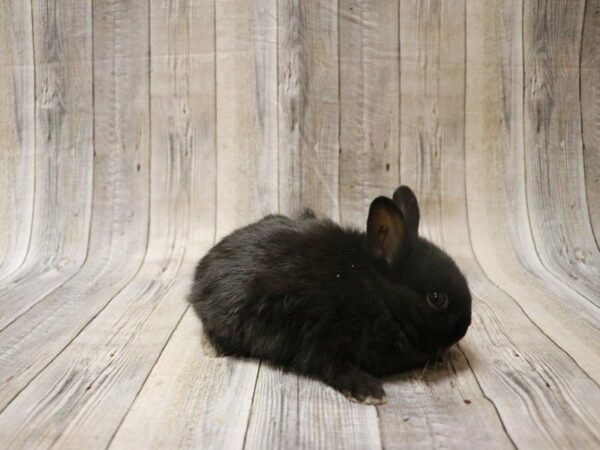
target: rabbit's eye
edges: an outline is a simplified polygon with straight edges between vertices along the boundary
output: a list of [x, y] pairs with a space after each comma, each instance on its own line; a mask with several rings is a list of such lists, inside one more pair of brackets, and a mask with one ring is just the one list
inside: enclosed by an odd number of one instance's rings
[[437, 308], [442, 308], [446, 306], [448, 302], [448, 298], [446, 294], [443, 292], [437, 291], [433, 291], [428, 293], [426, 297], [428, 302], [433, 306]]

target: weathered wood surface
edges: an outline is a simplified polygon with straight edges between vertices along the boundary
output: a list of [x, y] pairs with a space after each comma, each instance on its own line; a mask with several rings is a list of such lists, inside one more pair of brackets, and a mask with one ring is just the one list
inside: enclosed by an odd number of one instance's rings
[[278, 79], [279, 181], [280, 211], [288, 215], [309, 204], [317, 213], [326, 213], [335, 218], [339, 218], [339, 192], [340, 98], [339, 85], [340, 81], [339, 52], [339, 16], [336, 2], [321, 0], [302, 2], [290, 0], [277, 0], [278, 31]]
[[581, 85], [580, 89], [583, 151], [585, 168], [587, 198], [590, 217], [597, 246], [600, 245], [600, 115], [600, 0], [587, 0], [586, 4], [582, 35], [580, 69]]
[[0, 96], [3, 100], [0, 104], [0, 140], [1, 144], [0, 161], [0, 218], [0, 234], [4, 237], [0, 241], [0, 279], [8, 275], [22, 264], [26, 256], [30, 238], [33, 207], [35, 129], [34, 82], [33, 39], [30, 2], [14, 0], [2, 2], [0, 6], [0, 27], [5, 31], [0, 39]]
[[[34, 133], [35, 156], [33, 178], [34, 198], [30, 224], [19, 224], [31, 229], [25, 261], [3, 281], [3, 288], [0, 292], [0, 328], [4, 328], [25, 311], [75, 274], [81, 267], [87, 255], [91, 212], [93, 142], [93, 97], [91, 31], [91, 1], [48, 2], [44, 0], [31, 1], [30, 15], [22, 19], [31, 22], [34, 80], [34, 122], [23, 121], [23, 127], [33, 127], [28, 132]], [[20, 150], [9, 147], [2, 152], [15, 154], [17, 160], [22, 157]], [[24, 193], [28, 188], [28, 176], [24, 176]], [[28, 209], [26, 196], [23, 207]], [[8, 170], [19, 170], [17, 162], [17, 166]], [[20, 39], [17, 34], [10, 39]], [[20, 100], [13, 104], [18, 108]]]
[[[600, 2], [596, 0], [435, 0], [394, 2], [291, 0], [9, 1], [0, 4], [0, 98], [0, 440], [2, 448], [482, 448], [595, 448], [600, 446], [600, 247], [600, 118]], [[384, 380], [389, 403], [378, 407], [353, 404], [329, 387], [257, 361], [212, 357], [201, 349], [201, 324], [185, 301], [194, 264], [220, 236], [269, 212], [291, 213], [304, 205], [354, 226], [363, 226], [370, 199], [391, 192], [401, 181], [414, 187], [422, 203], [422, 232], [449, 250], [467, 274], [474, 294], [474, 320], [467, 337], [438, 364]]]

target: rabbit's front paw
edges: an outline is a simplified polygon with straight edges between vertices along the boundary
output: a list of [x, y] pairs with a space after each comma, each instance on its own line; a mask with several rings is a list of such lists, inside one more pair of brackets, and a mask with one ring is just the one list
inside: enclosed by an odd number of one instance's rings
[[352, 402], [374, 405], [380, 405], [386, 403], [386, 395], [381, 381], [365, 372], [358, 369], [353, 369], [348, 372], [339, 375], [333, 384], [339, 390]]

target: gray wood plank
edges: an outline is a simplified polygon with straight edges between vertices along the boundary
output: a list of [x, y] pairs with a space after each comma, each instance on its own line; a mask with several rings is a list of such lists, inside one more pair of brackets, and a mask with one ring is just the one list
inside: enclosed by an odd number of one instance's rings
[[30, 243], [25, 263], [4, 280], [4, 287], [0, 293], [0, 329], [5, 326], [77, 272], [86, 258], [91, 212], [93, 140], [93, 115], [91, 47], [91, 2], [68, 0], [61, 1], [33, 0], [32, 13], [35, 74], [35, 144], [36, 148], [33, 217]]
[[593, 231], [597, 246], [600, 241], [600, 0], [586, 0], [584, 20], [582, 34], [580, 70], [580, 88], [583, 152], [585, 169], [587, 201]]
[[[206, 223], [214, 223], [214, 180], [204, 175], [213, 172], [205, 164], [214, 160], [214, 134], [199, 135], [200, 130], [212, 131], [214, 103], [205, 101], [214, 93], [212, 81], [191, 85], [190, 68], [202, 67], [213, 73], [214, 57], [203, 55], [195, 46], [203, 40], [191, 39], [190, 30], [197, 30], [195, 23], [201, 23], [203, 10], [183, 8], [172, 12], [175, 20], [163, 20], [171, 18], [162, 8], [173, 4], [153, 4], [152, 18], [152, 47], [158, 55], [168, 55], [152, 61], [152, 91], [163, 94], [152, 98], [151, 218], [148, 251], [143, 265], [135, 277], [73, 341], [68, 347], [9, 404], [0, 417], [0, 434], [7, 446], [22, 448], [56, 445], [65, 448], [97, 447], [105, 449], [124, 418], [187, 306], [184, 300], [191, 277], [189, 261], [195, 260], [204, 249], [200, 247], [187, 247], [189, 243], [212, 242], [214, 234], [212, 227], [206, 238]], [[197, 229], [191, 217], [198, 217], [198, 209], [211, 219], [202, 221]], [[212, 192], [211, 196], [192, 194], [196, 189]], [[167, 39], [181, 36], [181, 41]], [[203, 204], [206, 198], [210, 198], [209, 204]]]
[[138, 1], [124, 5], [97, 1], [94, 5], [94, 53], [97, 59], [94, 65], [95, 108], [94, 121], [95, 137], [93, 206], [89, 254], [83, 267], [77, 274], [38, 303], [0, 332], [0, 356], [12, 362], [0, 368], [0, 409], [2, 409], [83, 329], [132, 278], [141, 265], [146, 250], [149, 212], [149, 98], [148, 17], [146, 3]]
[[[337, 219], [338, 209], [337, 165], [339, 160], [337, 117], [332, 113], [339, 113], [337, 73], [337, 9], [322, 2], [311, 2], [299, 5], [279, 1], [279, 121], [280, 171], [279, 188], [282, 212], [292, 213], [302, 206], [308, 206]], [[375, 408], [348, 403], [343, 396], [320, 382], [293, 374], [284, 374], [279, 370], [263, 362], [260, 368], [245, 443], [245, 448], [263, 448], [267, 445], [274, 448], [380, 448]]]
[[[193, 310], [189, 309], [180, 323], [111, 444], [110, 449], [128, 449], [132, 448], [231, 449], [242, 448], [254, 391], [254, 384], [258, 371], [258, 362], [253, 360], [243, 361], [232, 358], [212, 358], [203, 354], [201, 343], [201, 324]], [[156, 405], [162, 405], [157, 410]]]
[[[448, 222], [456, 221], [461, 211], [452, 203], [450, 208], [442, 201], [447, 185], [461, 185], [463, 173], [459, 170], [463, 157], [465, 113], [464, 106], [465, 84], [465, 2], [432, 0], [428, 1], [400, 1], [401, 135], [401, 181], [416, 189], [421, 211], [420, 232], [435, 242], [455, 245], [460, 232], [448, 227]], [[393, 383], [385, 386], [391, 402], [379, 408], [384, 447], [400, 448], [406, 446], [422, 448], [449, 447], [479, 448], [483, 445], [501, 449], [512, 446], [496, 411], [479, 386], [475, 375], [461, 355], [454, 351], [447, 362], [396, 378]]]
[[276, 0], [247, 0], [239, 2], [216, 0], [216, 27], [217, 151], [218, 162], [217, 193], [219, 201], [217, 216], [219, 237], [268, 213], [278, 212], [277, 179], [278, 175], [277, 136], [277, 33]]
[[[22, 1], [0, 1], [0, 94], [0, 241], [0, 361], [0, 404], [0, 443], [9, 448], [55, 447], [66, 448], [396, 448], [403, 447], [600, 448], [600, 299], [598, 295], [600, 198], [598, 146], [600, 15], [599, 0], [536, 2], [529, 0], [402, 0], [398, 2], [251, 0]], [[474, 294], [474, 320], [467, 337], [438, 364], [384, 380], [389, 403], [379, 407], [352, 404], [323, 384], [250, 360], [208, 357], [201, 348], [201, 323], [184, 302], [194, 264], [216, 239], [268, 212], [291, 213], [303, 205], [362, 228], [370, 199], [389, 193], [401, 179], [416, 188], [422, 204], [423, 232], [449, 250], [467, 274]]]
[[524, 119], [526, 190], [529, 212], [535, 244], [541, 259], [550, 272], [600, 307], [600, 251], [595, 243], [587, 211], [581, 132], [582, 128], [579, 85], [579, 70], [583, 17], [585, 1], [557, 1], [550, 4], [526, 0], [524, 4], [523, 30], [525, 88]]
[[340, 4], [340, 28], [339, 32], [340, 46], [340, 141], [341, 145], [340, 162], [340, 201], [342, 222], [365, 228], [370, 202], [379, 195], [391, 195], [399, 181], [399, 133], [400, 119], [399, 106], [400, 100], [399, 87], [400, 77], [398, 60], [399, 54], [399, 3], [389, 2], [371, 2], [359, 0], [342, 0]]
[[[110, 448], [129, 448], [133, 445], [148, 448], [161, 448], [175, 446], [182, 448], [241, 448], [243, 442], [259, 364], [255, 361], [241, 362], [234, 359], [207, 358], [203, 353], [201, 345], [201, 325], [191, 308], [185, 314], [116, 435]], [[203, 29], [206, 35], [194, 41], [203, 45], [195, 51], [202, 55], [204, 65], [196, 69], [203, 71], [205, 108], [206, 119], [210, 118], [209, 108], [215, 108], [215, 68], [212, 63], [215, 59], [215, 42], [210, 38], [214, 25], [212, 1], [194, 1], [179, 9], [171, 9], [168, 1], [156, 6], [153, 15], [169, 18], [168, 25], [163, 32], [169, 35], [185, 37], [185, 33]], [[215, 124], [213, 115], [213, 134], [208, 131], [204, 149], [206, 161], [214, 161]], [[243, 178], [235, 178], [238, 174], [222, 172], [219, 166], [219, 172], [242, 190], [252, 174], [248, 174]], [[219, 217], [219, 224], [231, 228], [236, 225], [230, 221], [240, 220], [240, 216], [227, 213]], [[163, 47], [164, 55], [174, 53], [175, 48]], [[200, 254], [196, 251], [188, 262], [195, 263]], [[198, 25], [187, 24], [188, 16], [198, 21]], [[195, 249], [202, 251], [207, 250], [209, 243], [205, 243]], [[148, 405], [163, 404], [159, 412]], [[191, 273], [186, 273], [181, 279], [191, 280]], [[210, 232], [210, 245], [216, 233]], [[206, 216], [206, 208], [211, 204], [207, 204], [201, 209]], [[174, 39], [175, 42], [185, 42], [185, 39]], [[196, 174], [204, 173], [205, 168], [201, 168]], [[213, 228], [217, 218], [213, 215]], [[140, 428], [147, 431], [140, 434]], [[217, 196], [220, 205], [222, 198]]]
[[272, 366], [266, 362], [261, 362], [260, 375], [257, 381], [251, 415], [248, 423], [245, 444], [245, 448], [258, 449], [270, 447], [272, 443], [276, 443], [278, 448], [298, 448], [305, 443], [300, 441], [301, 437], [299, 413], [300, 402], [298, 397], [299, 385], [299, 378], [295, 373], [287, 372]]
[[[525, 187], [523, 124], [523, 83], [521, 2], [468, 2], [467, 7], [468, 18], [467, 81], [466, 103], [467, 113], [465, 160], [460, 157], [449, 159], [459, 161], [447, 170], [465, 174], [466, 185], [447, 188], [449, 205], [465, 205], [462, 219], [443, 223], [450, 228], [448, 234], [461, 236], [455, 248], [461, 250], [476, 298], [472, 329], [460, 345], [486, 395], [495, 405], [507, 431], [517, 447], [562, 448], [582, 448], [598, 446], [597, 424], [599, 411], [597, 406], [598, 384], [588, 374], [597, 374], [597, 357], [593, 356], [594, 327], [583, 323], [583, 317], [597, 317], [597, 310], [577, 311], [572, 305], [592, 305], [552, 276], [541, 263], [537, 255], [529, 226]], [[475, 259], [470, 255], [469, 238], [473, 244]], [[465, 237], [464, 229], [471, 230]]]
[[531, 232], [525, 188], [525, 171], [524, 162], [526, 150], [523, 138], [523, 83], [521, 15], [518, 1], [511, 5], [493, 2], [469, 4], [469, 35], [474, 38], [468, 40], [467, 94], [466, 159], [468, 202], [473, 247], [479, 263], [496, 284], [514, 298], [527, 315], [552, 339], [563, 348], [598, 382], [600, 373], [600, 361], [596, 344], [600, 327], [597, 308], [582, 296], [566, 286], [550, 274], [539, 259]]
[[181, 276], [181, 246], [175, 246], [173, 257], [148, 263], [139, 274], [96, 318], [60, 355], [56, 358], [5, 408], [0, 416], [0, 435], [6, 448], [44, 448], [55, 446], [62, 448], [105, 448], [125, 415], [185, 308], [183, 299], [188, 284], [173, 281]]
[[386, 449], [409, 448], [490, 448], [511, 448], [512, 444], [505, 433], [492, 403], [482, 394], [476, 378], [466, 359], [459, 349], [453, 347], [444, 357], [443, 361], [430, 364], [421, 369], [389, 378], [385, 385], [388, 392], [388, 403], [378, 407], [384, 445]]
[[34, 110], [34, 73], [33, 36], [31, 18], [31, 3], [19, 0], [3, 1], [0, 5], [0, 29], [4, 30], [0, 39], [0, 96], [3, 100], [0, 104], [0, 209], [0, 233], [3, 237], [0, 241], [0, 280], [7, 276], [19, 267], [25, 259], [29, 243], [33, 210], [35, 123]]
[[245, 448], [252, 449], [275, 448], [293, 448], [312, 449], [316, 448], [357, 449], [381, 449], [376, 407], [349, 402], [343, 395], [319, 381], [298, 376], [292, 373], [283, 373], [281, 369], [273, 367], [263, 362], [260, 367], [246, 438]]
[[279, 56], [278, 88], [279, 96], [279, 182], [280, 212], [287, 214], [292, 213], [303, 207], [312, 207], [316, 212], [328, 214], [335, 218], [339, 217], [339, 99], [338, 25], [337, 4], [324, 0], [297, 2], [289, 0], [278, 0]]

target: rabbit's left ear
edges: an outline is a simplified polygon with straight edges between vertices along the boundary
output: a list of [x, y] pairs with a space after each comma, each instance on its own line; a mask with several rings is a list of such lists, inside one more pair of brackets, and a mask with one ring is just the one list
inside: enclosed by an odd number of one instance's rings
[[393, 201], [388, 198], [382, 196], [377, 198], [371, 203], [367, 224], [367, 234], [372, 255], [377, 259], [384, 258], [390, 267], [399, 258], [406, 243], [407, 235], [407, 230], [405, 221], [402, 213]]
[[418, 229], [420, 217], [419, 207], [417, 199], [413, 191], [408, 186], [402, 185], [395, 190], [393, 197], [394, 202], [401, 212], [405, 220], [408, 231], [412, 236], [410, 237], [416, 237], [418, 233]]

